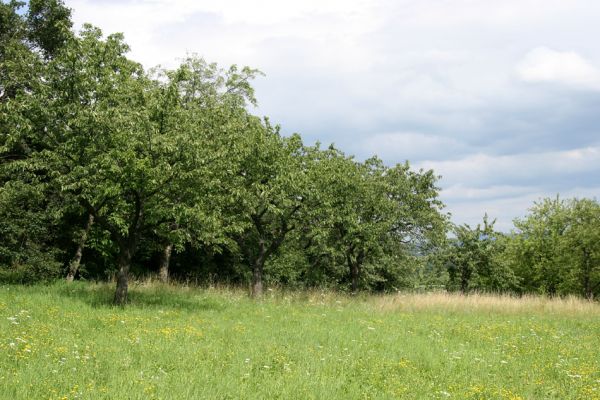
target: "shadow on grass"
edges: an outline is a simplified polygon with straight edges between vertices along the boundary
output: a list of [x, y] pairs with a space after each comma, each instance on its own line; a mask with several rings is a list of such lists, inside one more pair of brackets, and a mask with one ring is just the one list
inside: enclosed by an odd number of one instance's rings
[[[210, 297], [198, 290], [187, 290], [169, 286], [158, 285], [151, 287], [142, 287], [130, 286], [128, 293], [128, 303], [123, 307], [128, 308], [165, 308], [180, 309], [188, 311], [205, 311], [209, 310], [220, 311], [226, 309], [226, 303]], [[113, 304], [115, 286], [105, 283], [93, 283], [75, 282], [68, 284], [60, 282], [54, 285], [55, 293], [63, 297], [83, 302], [95, 308], [107, 308], [120, 307]]]

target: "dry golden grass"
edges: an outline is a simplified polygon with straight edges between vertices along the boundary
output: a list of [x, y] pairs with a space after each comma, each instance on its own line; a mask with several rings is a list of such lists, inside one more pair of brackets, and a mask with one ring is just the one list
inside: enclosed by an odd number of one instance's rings
[[[378, 311], [384, 312], [403, 311], [410, 312], [414, 311], [481, 312], [514, 314], [527, 313], [537, 313], [582, 316], [600, 316], [600, 302], [587, 300], [576, 296], [554, 297], [539, 295], [525, 295], [521, 296], [479, 293], [473, 293], [466, 295], [441, 291], [420, 293], [400, 292], [395, 294], [372, 295], [365, 292], [355, 296], [333, 290], [292, 290], [281, 288], [268, 288], [260, 301], [268, 301], [288, 303], [306, 303], [313, 306], [361, 304]], [[166, 284], [159, 282], [154, 276], [132, 282], [131, 286], [135, 291], [150, 292], [157, 290], [182, 294], [192, 294], [200, 292], [224, 295], [232, 300], [241, 301], [248, 296], [250, 290], [238, 286], [214, 285], [201, 287], [193, 284], [176, 283]]]
[[377, 308], [384, 311], [403, 310], [407, 311], [430, 310], [435, 310], [457, 312], [481, 312], [508, 313], [544, 313], [600, 316], [600, 303], [572, 296], [564, 297], [551, 297], [527, 295], [521, 297], [505, 295], [482, 294], [478, 293], [466, 295], [457, 293], [437, 292], [432, 293], [410, 294], [402, 293], [371, 298], [367, 301]]

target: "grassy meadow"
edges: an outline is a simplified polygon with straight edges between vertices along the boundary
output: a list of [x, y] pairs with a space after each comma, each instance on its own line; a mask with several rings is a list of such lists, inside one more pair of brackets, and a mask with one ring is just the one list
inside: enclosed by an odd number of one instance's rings
[[140, 283], [130, 288], [131, 303], [125, 309], [110, 306], [114, 287], [105, 284], [75, 283], [71, 285], [60, 283], [46, 286], [0, 286], [0, 399], [395, 399], [600, 399], [600, 304], [574, 299], [515, 298], [472, 295], [427, 294], [349, 297], [329, 292], [291, 292], [269, 291], [263, 300], [253, 301], [242, 290], [189, 288]]

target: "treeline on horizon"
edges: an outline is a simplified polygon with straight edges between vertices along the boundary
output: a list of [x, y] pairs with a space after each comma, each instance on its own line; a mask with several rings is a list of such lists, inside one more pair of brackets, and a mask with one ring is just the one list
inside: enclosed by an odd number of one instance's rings
[[116, 279], [115, 304], [126, 303], [129, 276], [156, 274], [163, 280], [250, 285], [253, 296], [260, 296], [266, 284], [296, 288], [315, 287], [348, 290], [394, 291], [402, 289], [476, 291], [559, 295], [574, 294], [592, 299], [600, 294], [600, 205], [596, 199], [545, 199], [533, 205], [528, 216], [517, 221], [511, 234], [498, 233], [487, 216], [476, 227], [452, 225], [439, 197], [438, 178], [433, 171], [414, 170], [406, 163], [389, 167], [375, 156], [361, 162], [334, 147], [306, 146], [299, 135], [281, 136], [278, 126], [249, 112], [256, 101], [250, 81], [261, 72], [247, 67], [222, 69], [195, 56], [186, 57], [177, 68], [147, 70], [126, 56], [129, 49], [120, 33], [104, 37], [99, 29], [86, 24], [79, 33], [72, 30], [71, 11], [59, 0], [30, 0], [27, 5], [19, 1], [0, 2], [0, 282], [27, 283], [57, 279]]

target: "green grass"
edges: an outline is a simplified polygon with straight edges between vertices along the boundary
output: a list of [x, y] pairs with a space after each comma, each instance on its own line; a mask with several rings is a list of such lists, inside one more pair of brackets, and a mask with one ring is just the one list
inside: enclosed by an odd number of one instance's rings
[[391, 398], [424, 399], [600, 399], [600, 305], [574, 300], [515, 299], [480, 296], [418, 295], [350, 298], [332, 293], [307, 292], [299, 293], [269, 292], [263, 301], [252, 301], [241, 291], [139, 285], [131, 289], [131, 304], [124, 309], [111, 307], [112, 285], [78, 283], [71, 285], [61, 284], [28, 287], [0, 286], [0, 398], [7, 399], [344, 399]]

